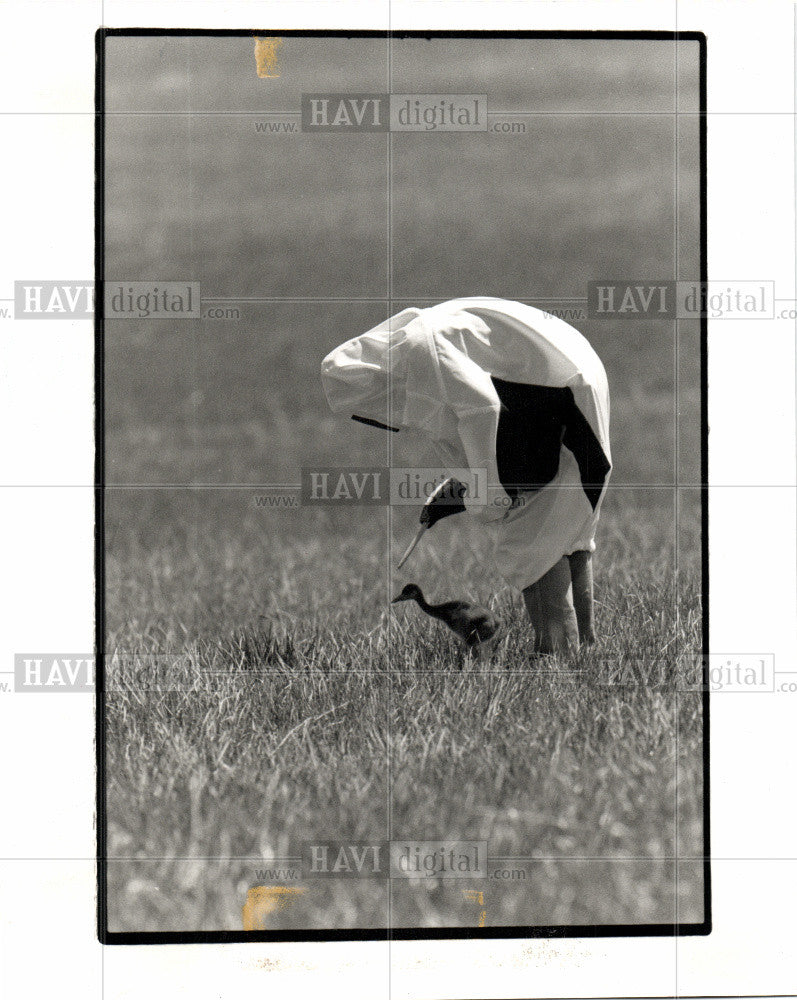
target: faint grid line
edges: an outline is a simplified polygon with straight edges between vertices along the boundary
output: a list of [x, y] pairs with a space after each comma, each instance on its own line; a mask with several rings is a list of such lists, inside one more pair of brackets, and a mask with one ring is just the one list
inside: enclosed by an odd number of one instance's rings
[[[723, 857], [696, 855], [679, 855], [589, 856], [567, 855], [511, 856], [488, 855], [488, 862], [559, 863], [577, 862], [582, 863], [673, 863], [677, 862], [702, 863], [708, 860], [726, 863], [752, 862], [756, 863], [765, 862], [780, 863], [797, 861], [797, 857]], [[222, 855], [202, 856], [150, 856], [146, 857], [118, 855], [109, 858], [109, 863], [134, 862], [147, 863], [177, 861], [182, 862], [205, 861], [237, 861], [266, 866], [272, 864], [299, 864], [304, 859], [297, 857], [272, 859], [253, 856], [226, 856]], [[96, 863], [96, 856], [44, 857], [0, 857], [0, 862], [79, 862]], [[411, 838], [396, 838], [398, 842]]]
[[[511, 677], [519, 676], [532, 679], [548, 677], [563, 681], [566, 675], [575, 674], [581, 680], [586, 671], [575, 670], [536, 670], [532, 673], [529, 669], [510, 670], [502, 668], [488, 669], [473, 668], [467, 671], [468, 675]], [[239, 676], [243, 679], [271, 676], [284, 677], [287, 670], [265, 665], [248, 674], [239, 668], [216, 670], [203, 670], [196, 676], [202, 678], [227, 678]], [[347, 676], [357, 674], [390, 678], [397, 672], [392, 669], [383, 669], [348, 666], [344, 668], [324, 668], [323, 674]], [[444, 669], [436, 668], [415, 668], [405, 667], [401, 673], [432, 677], [445, 676], [461, 677], [465, 671], [459, 668]], [[122, 651], [119, 656], [145, 661], [151, 656], [163, 659], [169, 657], [180, 659], [188, 656], [183, 649], [155, 654], [144, 654], [140, 657]], [[168, 691], [180, 691], [197, 694], [212, 693], [201, 690], [194, 691], [189, 684], [183, 687], [153, 684], [142, 689], [149, 693]], [[110, 688], [106, 691], [109, 695], [127, 690], [132, 685], [123, 685], [112, 679]], [[300, 669], [291, 665], [291, 674], [311, 676], [320, 671], [314, 668]], [[619, 695], [624, 689], [624, 685], [613, 685]], [[112, 658], [116, 650], [107, 650], [105, 655]], [[12, 675], [14, 671], [4, 671], [3, 674]]]
[[[388, 839], [392, 840], [393, 819], [392, 804], [393, 792], [392, 747], [393, 664], [392, 660], [393, 640], [392, 631], [394, 624], [390, 606], [392, 571], [392, 552], [393, 516], [392, 507], [387, 508], [387, 580], [386, 591], [388, 626], [388, 638], [390, 676], [388, 680], [387, 771], [386, 791], [387, 795], [387, 817]], [[388, 317], [393, 315], [394, 278], [393, 273], [393, 225], [392, 180], [393, 162], [392, 131], [387, 131], [387, 273]], [[392, 1000], [392, 944], [393, 910], [392, 879], [387, 885], [388, 1000]], [[387, 43], [387, 80], [388, 92], [392, 92], [392, 0], [388, 0], [387, 7], [388, 26]], [[388, 364], [388, 424], [393, 426], [392, 409], [392, 364]], [[388, 467], [393, 466], [393, 445], [392, 434], [387, 433]]]
[[[193, 127], [194, 122], [193, 109], [193, 57], [195, 36], [188, 36], [186, 40], [185, 52], [188, 86], [187, 90], [188, 114], [187, 121], [188, 143], [187, 167], [188, 177], [188, 199], [192, 209], [189, 233], [191, 260], [196, 261], [196, 225], [197, 213], [193, 210], [196, 203], [196, 195], [194, 169], [194, 153], [195, 147]], [[195, 469], [199, 460], [200, 429], [199, 422], [196, 418], [198, 410], [196, 404], [193, 408], [194, 419], [188, 421], [189, 430], [195, 450], [194, 459]], [[203, 384], [200, 375], [199, 352], [194, 350], [190, 352], [190, 362], [194, 386]]]
[[[108, 854], [107, 843], [108, 810], [106, 805], [104, 809], [105, 831], [106, 836], [105, 851], [106, 876], [103, 890], [106, 898], [105, 915], [105, 927], [102, 929], [104, 934], [107, 934], [109, 921], [107, 899], [108, 892], [107, 861], [107, 854]], [[105, 946], [101, 944], [101, 999], [105, 1000], [106, 993], [105, 986]], [[101, 26], [104, 27], [105, 23], [105, 0], [101, 0]], [[105, 94], [104, 79], [102, 88], [103, 98], [103, 105], [102, 112], [104, 123], [105, 117], [105, 105], [106, 101]], [[104, 76], [105, 70], [105, 54], [106, 40], [103, 38], [102, 46], [103, 50], [103, 54], [102, 63]], [[105, 155], [104, 124], [103, 126], [103, 185], [104, 183], [104, 165]], [[104, 506], [104, 499], [105, 491], [103, 482], [103, 489], [101, 492], [101, 501]], [[103, 604], [107, 601], [107, 593], [103, 595]], [[102, 261], [102, 272], [104, 276], [104, 259]], [[102, 538], [103, 548], [106, 544], [106, 539]], [[104, 447], [105, 441], [100, 443], [100, 447]], [[103, 645], [105, 640], [105, 636], [103, 634], [102, 639]], [[104, 745], [101, 749], [104, 754], [105, 750]], [[104, 201], [104, 190], [101, 195]], [[104, 231], [102, 235], [104, 240]], [[102, 256], [104, 258], [104, 249]], [[102, 798], [106, 798], [105, 794]]]
[[[108, 484], [108, 489], [157, 489], [161, 490], [172, 489], [230, 489], [242, 490], [283, 489], [300, 490], [302, 484], [264, 483], [134, 483], [119, 482]], [[647, 490], [702, 489], [704, 483], [697, 481], [692, 483], [684, 482], [677, 485], [673, 483], [612, 483], [612, 491], [619, 489], [639, 491]], [[797, 489], [797, 483], [711, 483], [711, 489], [724, 488], [739, 489], [743, 488], [764, 489]], [[89, 489], [94, 487], [94, 483], [4, 483], [1, 488], [19, 488], [30, 489], [39, 487], [64, 489], [68, 488]], [[584, 487], [570, 484], [562, 484], [558, 489], [571, 489], [581, 491]], [[490, 487], [499, 487], [500, 483], [490, 483]], [[403, 503], [395, 506], [412, 506]], [[395, 469], [404, 469], [403, 465]], [[415, 468], [413, 465], [405, 468]]]
[[[201, 302], [222, 302], [241, 303], [245, 302], [264, 303], [317, 303], [321, 304], [332, 303], [370, 303], [390, 305], [394, 300], [390, 294], [384, 297], [374, 296], [305, 296], [301, 297], [293, 296], [247, 297], [237, 296], [227, 297], [202, 295]], [[585, 303], [589, 300], [584, 296], [555, 297], [551, 296], [519, 297], [515, 301], [530, 303], [537, 302], [549, 303], [554, 302], [572, 303], [573, 302]], [[405, 297], [407, 301], [437, 304], [441, 301], [439, 297], [429, 297], [409, 295]], [[114, 283], [120, 279], [108, 279], [108, 283]], [[12, 297], [1, 301], [15, 301]]]
[[[793, 236], [794, 244], [794, 294], [797, 298], [797, 3], [793, 7], [793, 82], [792, 105], [793, 141], [793, 190], [794, 224]], [[794, 342], [795, 347], [794, 370], [794, 382], [795, 416], [792, 427], [797, 427], [797, 320], [796, 318]], [[795, 471], [797, 474], [797, 451], [795, 451]], [[797, 434], [795, 440], [795, 449], [797, 449]], [[797, 552], [794, 556], [797, 560]]]
[[[106, 899], [105, 912], [105, 925], [102, 929], [103, 934], [107, 934], [109, 921], [107, 900], [108, 890], [107, 863], [107, 840], [108, 812], [107, 804], [103, 810], [105, 823], [105, 853], [106, 875], [103, 890]], [[101, 944], [100, 962], [101, 966], [101, 999], [105, 1000], [106, 993], [105, 986], [105, 945]], [[102, 173], [104, 186], [105, 135], [104, 130], [106, 94], [103, 78], [102, 92], [103, 96], [103, 106], [101, 110], [103, 117], [103, 156]], [[105, 0], [101, 0], [101, 27], [105, 26]], [[105, 75], [105, 55], [106, 41], [103, 37], [102, 44], [103, 54], [102, 58], [103, 76]], [[101, 493], [101, 501], [104, 506], [104, 484]], [[101, 542], [104, 548], [107, 543], [104, 537]], [[104, 275], [104, 259], [102, 259], [102, 272]], [[103, 604], [107, 599], [107, 592], [103, 597]], [[104, 447], [104, 439], [98, 447]], [[104, 190], [101, 195], [104, 202]], [[105, 638], [103, 634], [102, 640], [104, 645]], [[104, 745], [100, 751], [105, 752]], [[102, 258], [105, 257], [103, 249]], [[104, 241], [104, 231], [102, 235]]]
[[[169, 111], [106, 111], [104, 118], [123, 117], [179, 117], [191, 114], [195, 117], [248, 117], [287, 116], [300, 117], [301, 111], [256, 111], [246, 112], [228, 110], [224, 111], [197, 111], [191, 112]], [[523, 111], [487, 111], [488, 116], [515, 117], [647, 117], [673, 117], [673, 111], [644, 111], [612, 112], [591, 110], [563, 112]], [[94, 117], [94, 111], [0, 111], [0, 117], [73, 116]], [[739, 110], [706, 112], [706, 117], [749, 117], [772, 116], [792, 117], [793, 112]], [[699, 111], [678, 111], [676, 117], [702, 117]]]
[[[679, 510], [680, 498], [678, 488], [680, 469], [679, 430], [679, 345], [680, 327], [677, 315], [675, 319], [674, 354], [674, 475], [676, 487], [673, 494], [675, 539], [674, 566], [675, 571], [674, 614], [676, 647], [680, 655], [678, 643], [680, 616], [679, 595]], [[679, 840], [678, 791], [679, 769], [679, 699], [677, 689], [674, 696], [674, 721], [675, 725], [674, 742], [674, 852], [676, 859], [674, 866], [674, 909], [675, 931], [674, 966], [674, 992], [678, 997], [679, 947], [677, 930], [679, 922], [679, 863], [677, 859], [680, 849]], [[679, 41], [675, 40], [673, 44], [674, 52], [674, 91], [675, 95], [674, 138], [674, 281], [679, 281], [679, 121], [678, 117], [679, 101]], [[676, 35], [678, 28], [678, 0], [675, 0], [674, 7]]]

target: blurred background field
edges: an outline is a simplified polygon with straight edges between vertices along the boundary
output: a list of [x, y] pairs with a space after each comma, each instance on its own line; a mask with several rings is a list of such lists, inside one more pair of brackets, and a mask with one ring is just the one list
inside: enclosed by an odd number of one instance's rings
[[[700, 700], [654, 684], [659, 669], [685, 670], [700, 635], [699, 332], [696, 324], [572, 319], [604, 360], [612, 392], [613, 478], [597, 539], [598, 645], [571, 673], [539, 672], [528, 660], [530, 638], [519, 601], [484, 562], [484, 543], [458, 518], [435, 528], [404, 573], [389, 578], [386, 554], [407, 542], [417, 510], [257, 507], [265, 492], [290, 500], [302, 466], [386, 463], [385, 434], [332, 417], [320, 388], [319, 361], [332, 347], [409, 305], [469, 294], [519, 298], [547, 308], [583, 308], [589, 280], [698, 278], [697, 43], [645, 41], [395, 39], [389, 57], [393, 92], [488, 94], [490, 110], [526, 126], [525, 133], [325, 134], [257, 132], [256, 121], [297, 121], [301, 92], [381, 92], [389, 89], [386, 39], [284, 38], [279, 79], [258, 79], [250, 38], [109, 38], [106, 70], [106, 280], [199, 280], [203, 297], [229, 300], [237, 319], [110, 321], [105, 329], [106, 649], [140, 655], [189, 652], [197, 670], [179, 696], [123, 689], [109, 697], [107, 718], [110, 929], [115, 930], [239, 929], [246, 890], [272, 858], [294, 857], [305, 839], [385, 838], [488, 839], [494, 856], [529, 856], [524, 879], [490, 882], [487, 925], [663, 922], [702, 920], [702, 872], [690, 859], [702, 854]], [[290, 910], [273, 914], [274, 927], [471, 926], [478, 916], [456, 887], [342, 881], [313, 885]], [[410, 612], [387, 613], [390, 592], [411, 578], [424, 583], [433, 599], [468, 596], [493, 605], [512, 628], [489, 674], [461, 673], [457, 650], [436, 625]], [[648, 685], [608, 689], [595, 681], [600, 663], [643, 663]], [[424, 463], [418, 440], [392, 440], [394, 464]]]

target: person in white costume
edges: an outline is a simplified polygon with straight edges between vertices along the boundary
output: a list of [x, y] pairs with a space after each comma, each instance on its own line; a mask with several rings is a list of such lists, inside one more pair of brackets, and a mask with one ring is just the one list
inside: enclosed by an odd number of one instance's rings
[[477, 297], [452, 300], [427, 308], [405, 310], [332, 351], [322, 362], [322, 380], [331, 410], [384, 427], [418, 429], [434, 444], [443, 465], [450, 469], [487, 469], [489, 489], [486, 503], [464, 496], [465, 508], [492, 534], [496, 564], [505, 581], [521, 590], [535, 631], [537, 651], [546, 653], [565, 649], [594, 639], [592, 565], [596, 528], [611, 469], [609, 438], [609, 392], [604, 366], [586, 339], [567, 323], [531, 306], [497, 298]]

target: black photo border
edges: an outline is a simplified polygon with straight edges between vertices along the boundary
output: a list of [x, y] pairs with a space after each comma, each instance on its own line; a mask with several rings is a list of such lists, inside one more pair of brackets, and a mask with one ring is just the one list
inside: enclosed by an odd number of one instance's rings
[[703, 751], [703, 922], [514, 927], [397, 928], [246, 931], [110, 932], [107, 925], [107, 825], [105, 735], [105, 539], [104, 516], [105, 467], [104, 396], [104, 323], [105, 93], [105, 40], [109, 37], [155, 36], [255, 37], [260, 36], [362, 38], [477, 38], [696, 41], [699, 46], [700, 281], [707, 282], [707, 38], [699, 31], [619, 30], [546, 30], [390, 31], [366, 30], [126, 28], [100, 28], [95, 34], [95, 376], [95, 641], [96, 675], [95, 730], [97, 821], [97, 932], [101, 944], [212, 944], [262, 942], [574, 938], [639, 937], [670, 937], [708, 935], [712, 930], [710, 840], [710, 730], [707, 657], [709, 650], [708, 429], [707, 317], [700, 317], [700, 356], [702, 625], [703, 680], [702, 691]]

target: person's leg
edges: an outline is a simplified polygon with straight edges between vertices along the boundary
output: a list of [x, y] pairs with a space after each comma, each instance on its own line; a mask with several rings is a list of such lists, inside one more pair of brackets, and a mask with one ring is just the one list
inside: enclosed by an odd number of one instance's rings
[[528, 615], [534, 629], [535, 639], [535, 652], [540, 652], [540, 648], [543, 628], [543, 622], [540, 603], [539, 590], [539, 583], [527, 587], [523, 591], [524, 599]]
[[570, 563], [567, 557], [563, 558], [538, 581], [523, 591], [526, 607], [535, 630], [535, 651], [542, 653], [559, 652], [578, 645], [578, 625], [573, 604]]
[[572, 578], [573, 600], [578, 626], [580, 642], [587, 644], [595, 641], [593, 617], [593, 582], [592, 553], [588, 551], [577, 551], [568, 556]]

